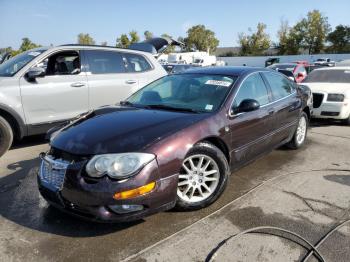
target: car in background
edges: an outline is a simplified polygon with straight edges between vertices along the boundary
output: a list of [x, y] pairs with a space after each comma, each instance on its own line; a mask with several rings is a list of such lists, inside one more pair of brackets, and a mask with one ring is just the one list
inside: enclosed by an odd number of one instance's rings
[[316, 65], [325, 66], [334, 67], [336, 65], [335, 61], [333, 61], [329, 58], [321, 58], [317, 59], [314, 63]]
[[54, 47], [42, 47], [25, 52], [10, 59], [0, 65], [0, 156], [4, 154], [11, 145], [14, 137], [20, 139], [26, 136], [45, 133], [51, 127], [71, 119], [84, 112], [106, 105], [114, 104], [119, 101], [123, 100], [147, 84], [165, 75], [165, 71], [155, 58], [156, 48], [146, 43], [140, 43], [137, 48], [149, 48], [150, 52], [145, 52], [134, 50], [99, 46], [65, 45]]
[[177, 64], [171, 63], [173, 64], [166, 64], [162, 65], [165, 70], [166, 70], [168, 74], [172, 74], [179, 73], [183, 72], [191, 68], [193, 68], [196, 66], [185, 64]]
[[303, 81], [307, 75], [307, 72], [304, 65], [303, 64], [293, 63], [277, 63], [267, 67], [274, 70], [287, 70], [292, 72], [297, 83], [299, 83]]
[[323, 68], [317, 69], [311, 72], [302, 84], [308, 86], [312, 90], [313, 96], [313, 109], [312, 118], [318, 118], [335, 119], [344, 121], [346, 124], [350, 125], [350, 67], [325, 67]]
[[180, 74], [168, 75], [144, 87], [116, 106], [103, 107], [86, 114], [68, 125], [52, 131], [50, 141], [50, 151], [41, 154], [42, 161], [38, 178], [39, 189], [42, 195], [52, 206], [83, 218], [101, 222], [117, 222], [137, 220], [151, 214], [176, 207], [181, 210], [197, 210], [208, 206], [218, 199], [226, 187], [229, 175], [234, 171], [276, 148], [286, 144], [293, 149], [301, 148], [305, 143], [310, 112], [307, 103], [308, 98], [297, 85], [275, 71], [263, 68], [235, 67], [209, 67], [188, 70]]

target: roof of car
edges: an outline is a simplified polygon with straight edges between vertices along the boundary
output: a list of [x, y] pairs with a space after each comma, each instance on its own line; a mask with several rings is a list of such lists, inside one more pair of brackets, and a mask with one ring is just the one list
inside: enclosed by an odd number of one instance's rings
[[226, 66], [222, 67], [196, 67], [192, 69], [192, 68], [182, 73], [187, 74], [192, 74], [190, 73], [202, 74], [214, 74], [221, 75], [238, 76], [243, 74], [252, 72], [257, 71], [270, 71], [270, 69], [263, 68], [257, 67], [237, 66]]

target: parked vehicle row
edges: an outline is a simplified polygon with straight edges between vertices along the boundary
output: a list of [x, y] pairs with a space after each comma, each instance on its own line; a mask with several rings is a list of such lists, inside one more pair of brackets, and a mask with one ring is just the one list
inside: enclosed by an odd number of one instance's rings
[[179, 74], [174, 74], [163, 77], [149, 84], [118, 105], [105, 107], [86, 113], [67, 125], [50, 131], [50, 151], [41, 155], [42, 162], [38, 179], [39, 189], [44, 198], [53, 206], [80, 217], [91, 220], [105, 222], [130, 221], [164, 210], [175, 207], [181, 210], [196, 210], [207, 206], [217, 200], [224, 190], [231, 172], [278, 147], [286, 144], [291, 148], [296, 149], [304, 145], [311, 111], [307, 104], [309, 98], [306, 92], [283, 75], [268, 69], [241, 67], [214, 67], [188, 70]]

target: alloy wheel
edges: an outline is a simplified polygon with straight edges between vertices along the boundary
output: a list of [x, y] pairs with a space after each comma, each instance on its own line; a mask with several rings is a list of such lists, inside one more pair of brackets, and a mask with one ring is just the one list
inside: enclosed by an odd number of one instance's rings
[[302, 116], [299, 121], [296, 135], [296, 139], [298, 144], [302, 144], [304, 142], [306, 134], [307, 127], [307, 123], [305, 117]]
[[220, 175], [220, 171], [217, 163], [210, 157], [206, 155], [202, 154], [198, 154], [187, 157], [183, 162], [182, 167], [179, 176], [179, 180], [178, 184], [177, 193], [178, 197], [182, 199], [183, 201], [193, 203], [202, 201], [206, 199], [212, 195], [217, 187], [219, 183]]

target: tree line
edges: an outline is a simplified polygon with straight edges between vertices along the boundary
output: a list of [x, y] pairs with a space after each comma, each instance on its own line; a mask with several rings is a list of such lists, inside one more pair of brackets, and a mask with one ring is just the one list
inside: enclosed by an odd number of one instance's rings
[[[323, 52], [336, 53], [350, 53], [350, 26], [344, 25], [339, 25], [332, 31], [328, 21], [328, 17], [324, 15], [318, 10], [313, 10], [291, 27], [287, 20], [282, 20], [277, 35], [278, 41], [274, 43], [266, 32], [267, 26], [263, 23], [258, 23], [255, 31], [248, 27], [248, 32], [240, 32], [238, 35], [239, 55], [245, 56], [252, 55], [265, 55], [271, 48], [276, 49], [279, 55], [296, 55], [301, 53], [316, 54]], [[215, 52], [219, 44], [214, 32], [202, 25], [195, 25], [188, 29], [186, 37], [178, 37], [177, 40], [186, 44], [181, 51], [194, 51], [192, 50], [205, 51], [211, 53]], [[113, 46], [122, 48], [126, 48], [132, 44], [140, 41], [141, 38], [137, 31], [133, 30], [128, 33], [124, 33], [119, 36]], [[4, 48], [0, 48], [0, 52], [5, 51], [11, 52], [14, 55], [36, 47], [40, 47], [40, 45], [34, 43], [28, 38], [23, 38], [21, 46], [18, 50], [14, 50], [10, 47]], [[85, 45], [96, 45], [95, 40], [87, 33], [80, 33], [77, 37], [77, 43]], [[143, 34], [143, 39], [149, 39], [153, 37], [153, 33], [147, 30]], [[174, 52], [174, 47], [167, 48], [167, 53]], [[170, 34], [165, 33], [160, 36], [172, 38]], [[109, 44], [105, 41], [99, 44], [106, 47]], [[236, 55], [230, 51], [226, 56]]]

